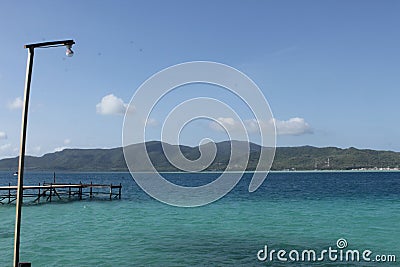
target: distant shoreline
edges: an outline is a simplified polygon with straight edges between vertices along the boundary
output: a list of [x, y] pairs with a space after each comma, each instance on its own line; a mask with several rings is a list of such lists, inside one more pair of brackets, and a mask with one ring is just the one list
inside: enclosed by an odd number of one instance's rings
[[[336, 173], [334, 172], [343, 173], [371, 173], [378, 172], [382, 173], [387, 172], [400, 172], [400, 170], [396, 170], [391, 170], [294, 170], [290, 171], [286, 170], [276, 170], [268, 171], [268, 173]], [[53, 171], [43, 170], [25, 170], [25, 173], [46, 173], [50, 174], [57, 173], [55, 174], [74, 173], [121, 173], [130, 174], [130, 171], [72, 171], [74, 170], [68, 171], [63, 170], [57, 171], [58, 170]], [[208, 174], [229, 173], [241, 173], [243, 172], [237, 171], [210, 171], [192, 172], [188, 172], [180, 171], [182, 172], [170, 171], [162, 171], [157, 173], [166, 174], [196, 174], [201, 173]], [[0, 173], [8, 173], [13, 174], [13, 172], [9, 171], [0, 170]], [[256, 173], [256, 171], [244, 171], [243, 173], [252, 173]], [[136, 173], [154, 173], [152, 172], [133, 172]], [[266, 173], [263, 171], [257, 173]]]

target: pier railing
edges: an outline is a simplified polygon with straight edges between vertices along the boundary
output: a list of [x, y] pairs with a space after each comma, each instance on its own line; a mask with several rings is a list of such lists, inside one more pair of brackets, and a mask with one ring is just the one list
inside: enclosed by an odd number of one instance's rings
[[[46, 183], [35, 185], [25, 185], [23, 188], [23, 195], [25, 203], [29, 201], [38, 203], [43, 202], [51, 202], [56, 200], [65, 201], [72, 200], [95, 199], [107, 199], [111, 200], [116, 199], [121, 199], [122, 185], [104, 184], [93, 184], [92, 182], [89, 184], [85, 183], [73, 184], [68, 184]], [[0, 186], [0, 204], [11, 204], [16, 201], [17, 187], [9, 184], [8, 186]]]

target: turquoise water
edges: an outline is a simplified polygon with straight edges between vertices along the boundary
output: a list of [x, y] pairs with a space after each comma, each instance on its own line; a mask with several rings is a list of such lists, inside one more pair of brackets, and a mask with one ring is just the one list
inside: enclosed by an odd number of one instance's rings
[[[397, 256], [397, 265], [400, 260], [400, 173], [369, 172], [363, 173], [311, 173], [271, 173], [260, 189], [254, 193], [247, 192], [251, 174], [246, 174], [236, 188], [224, 198], [207, 206], [195, 208], [179, 208], [160, 203], [149, 197], [138, 188], [128, 173], [70, 173], [58, 174], [57, 182], [69, 181], [73, 182], [88, 181], [107, 183], [123, 183], [122, 200], [81, 201], [24, 206], [21, 239], [21, 260], [32, 262], [32, 266], [288, 266], [376, 266], [376, 263], [321, 262], [315, 263], [303, 262], [281, 263], [277, 260], [262, 262], [257, 259], [257, 252], [266, 245], [272, 249], [298, 250], [313, 249], [317, 251], [336, 246], [336, 240], [343, 238], [347, 239], [349, 249], [370, 250], [377, 254]], [[1, 205], [0, 210], [0, 266], [12, 266], [15, 211], [15, 205]], [[202, 184], [215, 178], [217, 174], [165, 174], [173, 182], [190, 185]], [[28, 173], [24, 184], [36, 184], [45, 180], [52, 181], [52, 174], [42, 173]], [[0, 173], [0, 183], [6, 184], [16, 178], [9, 173]], [[380, 263], [379, 266], [394, 266], [396, 263]]]

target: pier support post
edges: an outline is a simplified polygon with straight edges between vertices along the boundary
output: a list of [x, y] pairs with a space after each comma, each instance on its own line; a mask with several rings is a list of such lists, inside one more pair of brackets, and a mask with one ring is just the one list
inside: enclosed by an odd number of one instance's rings
[[38, 203], [40, 202], [41, 194], [40, 185], [41, 185], [39, 182], [38, 195], [37, 199]]
[[11, 190], [10, 189], [11, 185], [9, 182], [8, 196], [8, 204], [12, 203], [11, 202]]
[[52, 199], [52, 182], [50, 185], [50, 191], [49, 200], [51, 203]]
[[82, 182], [80, 182], [80, 186], [78, 191], [79, 193], [79, 199], [82, 200], [83, 189], [82, 188]]

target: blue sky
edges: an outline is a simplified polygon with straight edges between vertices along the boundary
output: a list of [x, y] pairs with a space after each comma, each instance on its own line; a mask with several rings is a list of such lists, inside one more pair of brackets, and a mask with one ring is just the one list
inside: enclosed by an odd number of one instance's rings
[[[31, 95], [27, 150], [28, 154], [40, 155], [67, 147], [78, 148], [104, 148], [121, 146], [121, 138], [124, 108], [138, 87], [153, 74], [174, 64], [197, 60], [215, 61], [229, 65], [243, 72], [256, 82], [268, 100], [278, 126], [277, 146], [297, 146], [302, 145], [368, 148], [400, 151], [399, 99], [400, 95], [400, 1], [374, 1], [303, 1], [0, 1], [0, 158], [18, 155], [21, 117], [20, 99], [23, 95], [27, 52], [22, 45], [29, 43], [71, 38], [76, 41], [74, 58], [66, 58], [62, 48], [36, 50]], [[166, 97], [163, 106], [165, 110], [192, 96], [207, 96], [215, 94], [246, 114], [236, 100], [223, 93], [217, 93], [209, 86], [198, 87], [195, 93], [189, 90], [174, 97]], [[218, 141], [225, 138], [201, 121], [185, 128], [181, 142], [195, 146], [201, 138], [211, 137]], [[156, 140], [161, 118], [154, 117], [148, 125], [154, 124], [152, 137]]]

